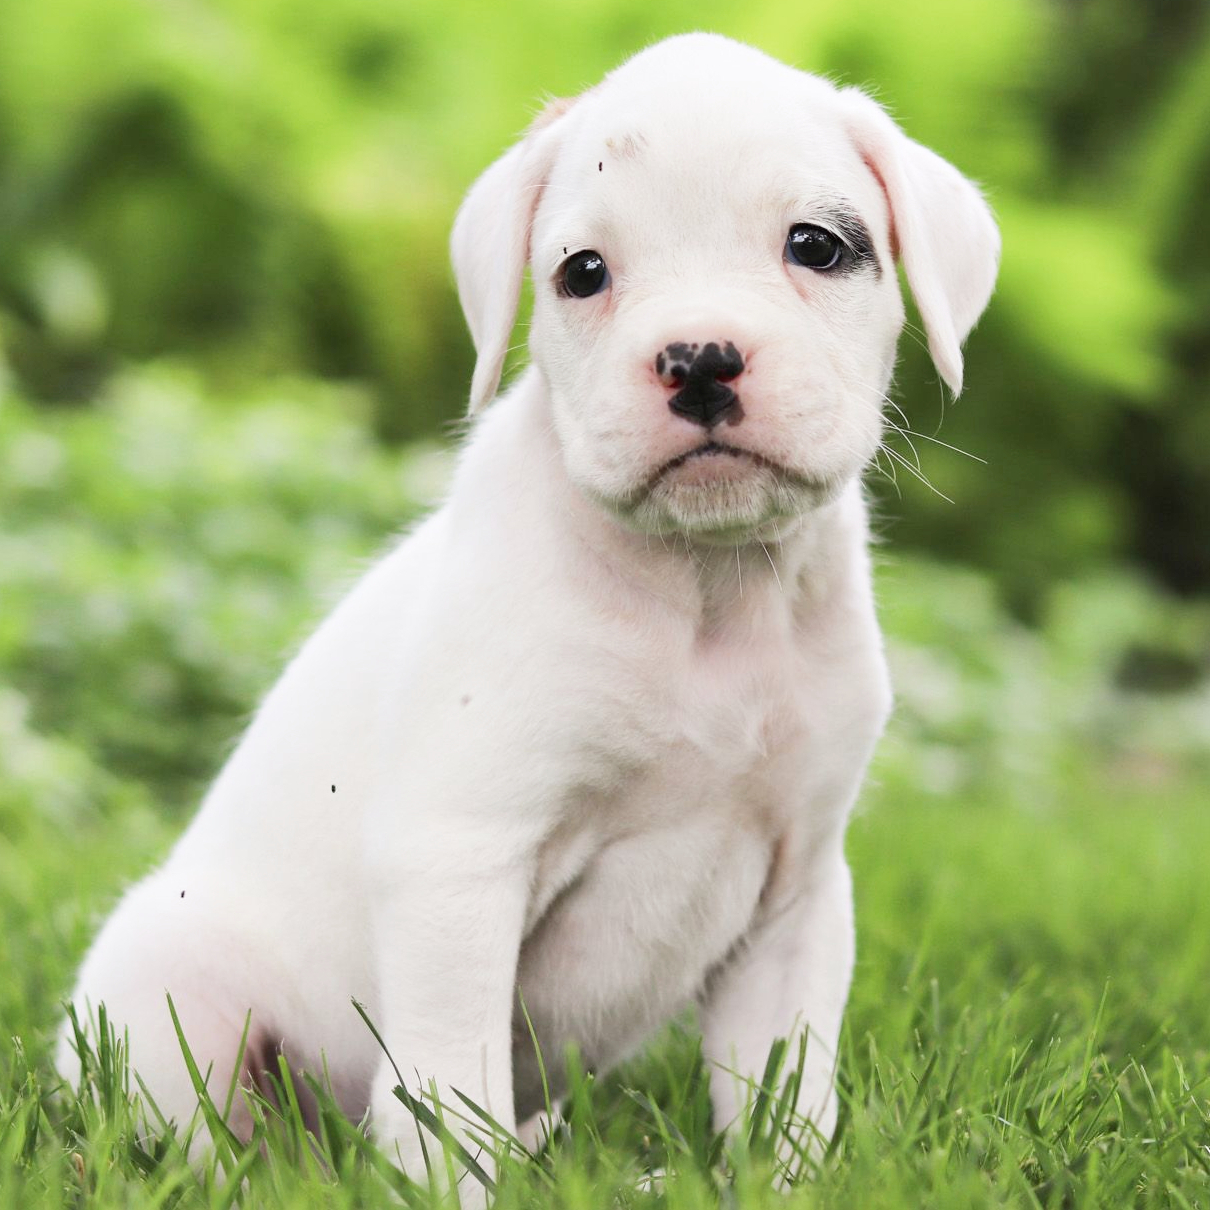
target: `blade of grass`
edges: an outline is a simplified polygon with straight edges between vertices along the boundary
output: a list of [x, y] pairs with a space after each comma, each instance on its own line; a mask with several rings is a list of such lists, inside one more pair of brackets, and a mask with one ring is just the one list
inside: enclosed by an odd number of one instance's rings
[[230, 1172], [238, 1163], [238, 1155], [242, 1150], [242, 1145], [219, 1112], [209, 1092], [206, 1081], [199, 1069], [185, 1036], [172, 996], [168, 994], [166, 998], [175, 1033], [202, 1113], [214, 1144], [215, 1155], [226, 1172]]

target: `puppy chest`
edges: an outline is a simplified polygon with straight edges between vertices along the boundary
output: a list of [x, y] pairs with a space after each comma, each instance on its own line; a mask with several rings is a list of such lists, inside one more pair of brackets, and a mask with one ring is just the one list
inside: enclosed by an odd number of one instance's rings
[[566, 1043], [574, 1040], [591, 1062], [606, 1063], [624, 1055], [695, 996], [710, 968], [722, 961], [751, 925], [774, 851], [772, 839], [755, 829], [730, 823], [706, 809], [707, 818], [696, 826], [656, 827], [609, 838], [586, 860], [577, 874], [557, 891], [538, 887], [539, 897], [550, 899], [523, 943], [518, 972], [519, 990], [545, 1050], [559, 1054]]
[[[597, 755], [608, 736], [608, 777], [599, 768], [564, 799], [559, 824], [538, 855], [518, 973], [519, 988], [549, 1071], [568, 1042], [575, 1042], [590, 1063], [607, 1064], [623, 1057], [700, 993], [710, 972], [741, 944], [760, 918], [763, 903], [790, 894], [818, 840], [832, 835], [848, 811], [881, 719], [881, 701], [859, 660], [802, 658], [798, 651], [752, 643], [694, 651], [691, 659], [604, 668], [590, 683], [628, 691], [596, 698], [591, 729]], [[525, 1102], [526, 1079], [537, 1079], [527, 1025], [520, 1018], [514, 1053], [519, 1107]]]

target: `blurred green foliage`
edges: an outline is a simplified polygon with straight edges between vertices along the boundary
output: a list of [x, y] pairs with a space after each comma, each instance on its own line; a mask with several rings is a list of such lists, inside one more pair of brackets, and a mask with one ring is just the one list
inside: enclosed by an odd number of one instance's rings
[[439, 449], [415, 443], [402, 460], [368, 438], [366, 400], [349, 391], [294, 381], [222, 408], [204, 400], [193, 373], [163, 370], [120, 376], [92, 409], [41, 416], [14, 400], [0, 404], [0, 747], [5, 773], [0, 815], [37, 810], [71, 820], [101, 802], [148, 790], [168, 806], [194, 800], [272, 672], [389, 536], [441, 490], [449, 457]]
[[1201, 216], [1210, 187], [1210, 15], [1204, 1], [1060, 0], [822, 0], [792, 7], [779, 0], [674, 0], [657, 7], [638, 0], [521, 0], [509, 5], [317, 0], [58, 0], [5, 6], [0, 44], [0, 361], [15, 392], [42, 405], [109, 398], [125, 367], [167, 354], [186, 358], [216, 389], [241, 394], [264, 376], [298, 375], [365, 384], [377, 434], [393, 439], [437, 432], [462, 411], [471, 356], [446, 265], [446, 234], [457, 202], [474, 175], [514, 137], [546, 94], [576, 93], [640, 44], [689, 27], [717, 28], [810, 69], [871, 88], [910, 132], [983, 182], [1003, 224], [1005, 255], [999, 293], [969, 348], [968, 395], [950, 410], [917, 341], [905, 339], [898, 394], [917, 431], [934, 435], [945, 411], [944, 439], [986, 459], [987, 466], [925, 444], [926, 474], [957, 507], [913, 484], [884, 505], [895, 540], [990, 567], [1019, 615], [1040, 616], [1046, 583], [1064, 573], [1126, 555], [1182, 592], [1210, 589], [1210, 457], [1210, 229]]

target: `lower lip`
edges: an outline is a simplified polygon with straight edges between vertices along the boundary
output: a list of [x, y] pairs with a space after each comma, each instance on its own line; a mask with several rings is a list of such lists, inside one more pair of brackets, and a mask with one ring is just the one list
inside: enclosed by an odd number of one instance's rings
[[690, 484], [717, 482], [730, 479], [749, 472], [752, 459], [742, 452], [719, 448], [713, 448], [692, 454], [682, 462], [668, 469], [664, 475], [674, 476], [679, 483]]

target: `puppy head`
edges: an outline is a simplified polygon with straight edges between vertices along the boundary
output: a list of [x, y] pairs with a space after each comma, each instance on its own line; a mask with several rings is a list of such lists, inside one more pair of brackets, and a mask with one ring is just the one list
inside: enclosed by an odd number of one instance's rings
[[546, 381], [568, 472], [586, 493], [637, 529], [729, 541], [781, 532], [856, 476], [875, 453], [903, 315], [894, 260], [901, 258], [940, 374], [956, 394], [961, 388], [961, 344], [991, 295], [998, 256], [997, 229], [978, 191], [946, 162], [907, 138], [875, 103], [721, 37], [698, 34], [669, 39], [637, 55], [580, 98], [548, 108], [524, 139], [479, 178], [459, 213], [451, 243], [460, 294], [479, 356], [470, 396], [474, 410], [496, 392], [527, 260], [536, 288], [530, 352]]

